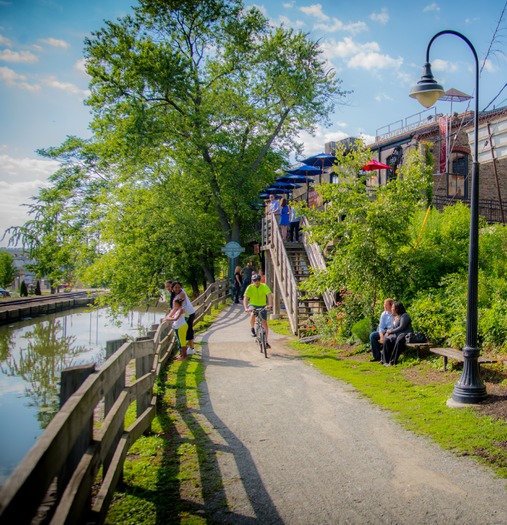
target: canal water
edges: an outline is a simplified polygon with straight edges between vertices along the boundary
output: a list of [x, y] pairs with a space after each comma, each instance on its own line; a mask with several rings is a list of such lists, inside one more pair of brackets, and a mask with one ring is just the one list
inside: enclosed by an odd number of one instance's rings
[[2, 485], [45, 429], [59, 408], [59, 383], [61, 370], [70, 366], [93, 362], [104, 363], [106, 342], [124, 337], [134, 338], [144, 335], [153, 323], [159, 323], [165, 312], [161, 308], [133, 312], [114, 321], [106, 309], [91, 311], [81, 308], [0, 327], [0, 486]]

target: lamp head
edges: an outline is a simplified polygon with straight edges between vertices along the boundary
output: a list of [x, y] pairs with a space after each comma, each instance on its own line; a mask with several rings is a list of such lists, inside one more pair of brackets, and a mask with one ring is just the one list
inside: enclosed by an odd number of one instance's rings
[[428, 61], [423, 67], [423, 74], [419, 82], [414, 86], [409, 94], [410, 97], [415, 98], [425, 107], [428, 108], [432, 106], [438, 99], [445, 95], [445, 91], [441, 85], [437, 83], [433, 76], [431, 69], [431, 65]]

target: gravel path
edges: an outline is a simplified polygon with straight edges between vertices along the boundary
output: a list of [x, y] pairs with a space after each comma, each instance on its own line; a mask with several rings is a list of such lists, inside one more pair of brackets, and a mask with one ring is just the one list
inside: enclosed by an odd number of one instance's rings
[[218, 522], [241, 524], [394, 524], [426, 525], [459, 524], [482, 525], [507, 523], [507, 498], [506, 483], [469, 458], [456, 457], [397, 425], [389, 415], [358, 395], [349, 385], [325, 376], [299, 359], [284, 345], [285, 337], [272, 333], [270, 337], [272, 348], [269, 360], [260, 354], [249, 332], [248, 317], [239, 305], [233, 305], [222, 313], [210, 330], [201, 336], [206, 377], [201, 411], [215, 429], [210, 435], [216, 448], [224, 495], [230, 511], [217, 511], [214, 517]]

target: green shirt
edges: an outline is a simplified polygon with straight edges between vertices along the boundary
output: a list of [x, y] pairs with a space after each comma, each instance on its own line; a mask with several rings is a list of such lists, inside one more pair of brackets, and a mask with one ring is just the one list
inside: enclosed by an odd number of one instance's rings
[[259, 307], [263, 307], [267, 305], [267, 295], [272, 293], [269, 287], [264, 283], [260, 283], [258, 287], [254, 284], [249, 285], [246, 290], [244, 295], [249, 298], [249, 302], [252, 306]]

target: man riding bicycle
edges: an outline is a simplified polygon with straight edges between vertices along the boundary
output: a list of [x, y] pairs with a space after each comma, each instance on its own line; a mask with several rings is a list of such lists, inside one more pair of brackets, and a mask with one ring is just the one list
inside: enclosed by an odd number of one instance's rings
[[251, 313], [250, 319], [251, 331], [252, 336], [255, 337], [256, 335], [254, 327], [255, 321], [255, 314], [249, 309], [249, 305], [257, 310], [266, 307], [260, 314], [266, 337], [266, 347], [271, 348], [268, 342], [268, 335], [267, 310], [272, 309], [272, 293], [269, 287], [265, 283], [261, 283], [261, 276], [257, 274], [253, 274], [251, 279], [252, 283], [246, 288], [243, 300], [245, 311]]

